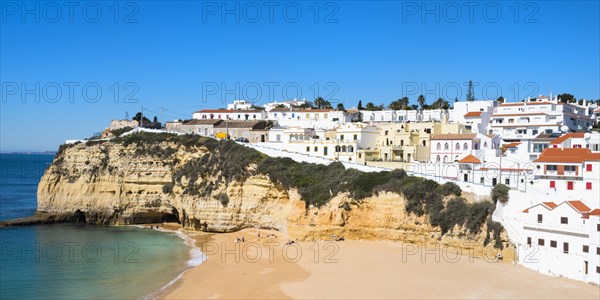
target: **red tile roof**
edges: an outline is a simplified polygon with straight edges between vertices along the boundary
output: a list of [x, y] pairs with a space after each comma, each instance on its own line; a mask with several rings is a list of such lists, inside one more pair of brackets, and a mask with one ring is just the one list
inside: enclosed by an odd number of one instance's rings
[[600, 216], [600, 209], [598, 208], [595, 209], [589, 212], [589, 215], [593, 215]]
[[535, 162], [544, 162], [567, 163], [581, 163], [585, 161], [600, 161], [600, 153], [592, 153], [591, 149], [583, 148], [567, 148], [563, 149], [559, 148], [545, 148], [541, 154]]
[[430, 140], [471, 140], [475, 138], [476, 134], [472, 133], [470, 134], [438, 134], [431, 136]]
[[571, 201], [566, 201], [568, 204], [579, 212], [581, 213], [585, 213], [590, 212], [590, 208], [587, 206], [582, 202], [578, 200], [573, 200]]
[[507, 144], [503, 144], [502, 147], [505, 148], [514, 148], [520, 145], [522, 143], [518, 142], [514, 142]]
[[568, 139], [573, 138], [584, 138], [584, 133], [568, 133], [566, 134], [561, 136], [551, 141], [550, 144], [560, 144]]
[[206, 109], [204, 110], [196, 111], [196, 113], [257, 113], [262, 111], [260, 110], [231, 110], [213, 109]]
[[530, 209], [540, 205], [544, 206], [546, 209], [551, 210], [558, 206], [558, 205], [553, 202], [543, 202], [535, 205], [524, 210], [523, 211], [524, 213], [528, 213]]
[[472, 111], [474, 112], [469, 112], [464, 115], [464, 117], [477, 117], [482, 116], [480, 115], [484, 112], [478, 111]]
[[480, 164], [481, 162], [481, 161], [471, 154], [470, 154], [463, 158], [464, 159], [459, 160], [459, 163], [469, 163]]
[[558, 205], [553, 202], [541, 202], [545, 205], [551, 209], [555, 208]]

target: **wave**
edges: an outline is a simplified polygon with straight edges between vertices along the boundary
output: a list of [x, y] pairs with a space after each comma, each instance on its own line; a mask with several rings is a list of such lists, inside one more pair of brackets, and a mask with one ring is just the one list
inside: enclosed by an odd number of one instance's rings
[[[157, 291], [147, 296], [143, 297], [143, 299], [157, 299], [171, 286], [181, 279], [186, 272], [199, 265], [207, 260], [207, 256], [202, 252], [200, 248], [195, 245], [195, 240], [184, 233], [180, 230], [171, 230], [158, 227], [152, 229], [161, 232], [172, 233], [184, 240], [185, 245], [191, 248], [189, 252], [190, 254], [190, 259], [186, 262], [187, 268], [180, 273], [173, 279], [166, 284]], [[138, 228], [146, 229], [149, 227], [142, 225], [131, 225]]]

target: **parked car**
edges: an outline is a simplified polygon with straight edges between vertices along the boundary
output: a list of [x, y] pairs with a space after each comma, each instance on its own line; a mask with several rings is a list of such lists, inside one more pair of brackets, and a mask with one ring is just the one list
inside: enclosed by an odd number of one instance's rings
[[241, 137], [234, 140], [237, 142], [245, 143], [249, 143], [249, 140], [247, 138]]

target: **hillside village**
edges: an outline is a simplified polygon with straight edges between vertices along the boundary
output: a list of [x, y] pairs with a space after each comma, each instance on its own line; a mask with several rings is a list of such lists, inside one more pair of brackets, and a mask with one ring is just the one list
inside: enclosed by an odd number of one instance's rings
[[510, 187], [508, 203], [498, 203], [493, 217], [495, 221], [501, 222], [518, 251], [519, 263], [528, 268], [547, 274], [600, 284], [600, 196], [597, 191], [600, 186], [600, 133], [597, 129], [600, 119], [600, 108], [593, 102], [568, 103], [555, 96], [540, 96], [532, 99], [511, 103], [495, 100], [456, 101], [452, 108], [440, 105], [436, 108], [403, 110], [351, 108], [313, 108], [313, 103], [303, 100], [275, 102], [258, 107], [245, 100], [236, 100], [224, 109], [204, 109], [191, 113], [191, 119], [166, 122], [162, 129], [148, 129], [143, 120], [113, 120], [103, 134], [104, 138], [141, 131], [189, 134], [225, 139], [231, 139], [271, 156], [288, 157], [298, 161], [326, 164], [339, 160], [347, 167], [369, 172], [402, 168], [409, 174], [434, 180], [440, 183], [455, 182], [465, 191], [473, 193], [476, 200], [486, 198], [497, 183]]

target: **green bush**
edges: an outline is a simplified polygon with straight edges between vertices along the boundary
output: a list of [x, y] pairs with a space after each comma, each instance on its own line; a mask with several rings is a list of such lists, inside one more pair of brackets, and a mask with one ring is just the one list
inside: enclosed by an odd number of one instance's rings
[[496, 184], [492, 189], [491, 193], [491, 197], [495, 205], [499, 200], [502, 204], [508, 202], [509, 198], [509, 194], [510, 188], [507, 186], [503, 184]]
[[116, 137], [121, 136], [123, 133], [128, 132], [134, 129], [133, 127], [127, 126], [122, 128], [111, 130], [111, 132], [115, 138]]
[[168, 184], [164, 184], [162, 188], [162, 192], [165, 194], [169, 194], [172, 193], [174, 185], [172, 184], [174, 183], [166, 183]]
[[461, 188], [456, 184], [452, 182], [447, 182], [439, 186], [439, 191], [442, 196], [447, 196], [452, 195], [457, 196], [461, 196], [462, 192]]
[[468, 230], [472, 233], [476, 234], [480, 232], [481, 228], [487, 217], [492, 211], [494, 204], [488, 201], [484, 201], [482, 202], [477, 202], [472, 204], [468, 206], [465, 225]]

